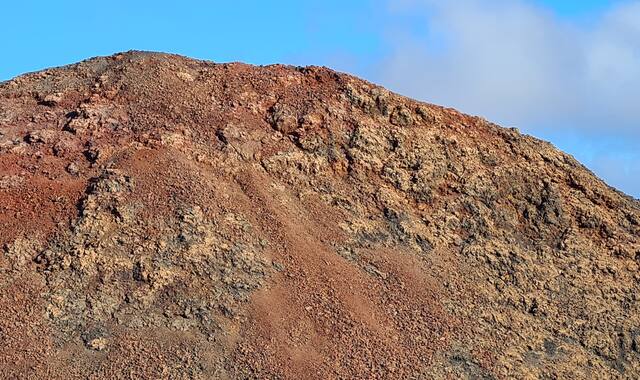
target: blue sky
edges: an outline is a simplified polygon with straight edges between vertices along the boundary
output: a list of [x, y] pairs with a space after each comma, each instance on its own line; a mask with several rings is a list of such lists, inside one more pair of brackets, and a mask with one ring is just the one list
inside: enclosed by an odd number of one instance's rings
[[541, 5], [547, 7], [562, 16], [571, 18], [582, 17], [586, 15], [604, 11], [616, 3], [620, 3], [620, 1], [612, 0], [537, 0], [536, 2]]
[[239, 1], [119, 1], [106, 2], [64, 1], [51, 2], [37, 1], [5, 2], [1, 3], [3, 48], [1, 53], [0, 81], [23, 73], [131, 49], [171, 52], [220, 62], [241, 61], [257, 64], [280, 63], [325, 65], [360, 76], [414, 98], [455, 107], [548, 140], [573, 155], [612, 185], [640, 198], [640, 115], [636, 115], [636, 103], [640, 96], [640, 0], [467, 0]]

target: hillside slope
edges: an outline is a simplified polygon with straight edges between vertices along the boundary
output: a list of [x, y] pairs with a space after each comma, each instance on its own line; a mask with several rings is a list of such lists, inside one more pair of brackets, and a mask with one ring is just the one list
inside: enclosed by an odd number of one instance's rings
[[407, 99], [359, 79], [323, 68], [211, 63], [157, 53], [128, 52], [26, 75], [0, 84], [0, 378], [187, 378], [384, 379], [639, 378], [640, 374], [640, 207], [639, 202], [612, 189], [574, 160], [547, 143], [452, 110]]

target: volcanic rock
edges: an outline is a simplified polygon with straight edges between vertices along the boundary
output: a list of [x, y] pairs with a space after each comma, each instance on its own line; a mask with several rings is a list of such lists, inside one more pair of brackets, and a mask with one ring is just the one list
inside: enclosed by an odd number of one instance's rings
[[539, 140], [457, 111], [408, 99], [351, 76], [320, 67], [254, 66], [239, 63], [219, 64], [158, 53], [128, 52], [25, 75], [0, 84], [0, 377], [62, 379], [110, 378], [233, 379], [379, 379], [640, 378], [640, 202], [606, 185], [572, 157]]

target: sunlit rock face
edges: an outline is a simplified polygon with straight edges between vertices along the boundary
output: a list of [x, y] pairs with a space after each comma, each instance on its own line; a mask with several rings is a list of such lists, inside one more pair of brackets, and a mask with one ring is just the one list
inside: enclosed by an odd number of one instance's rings
[[547, 143], [452, 110], [407, 99], [359, 79], [324, 68], [217, 64], [164, 54], [131, 52], [25, 75], [0, 85], [0, 378], [193, 378], [197, 379], [406, 378], [640, 378], [640, 204], [606, 185], [573, 159]]

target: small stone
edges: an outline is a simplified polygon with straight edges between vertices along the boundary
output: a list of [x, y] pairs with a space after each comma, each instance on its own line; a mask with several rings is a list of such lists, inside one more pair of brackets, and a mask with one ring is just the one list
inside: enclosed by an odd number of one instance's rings
[[52, 93], [54, 94], [49, 94], [44, 97], [41, 102], [43, 105], [50, 106], [54, 106], [61, 102], [63, 95], [60, 93]]
[[76, 175], [79, 173], [79, 169], [77, 165], [75, 163], [71, 163], [66, 167], [66, 171], [70, 174], [75, 176]]
[[102, 351], [106, 349], [108, 344], [108, 340], [107, 339], [103, 337], [99, 337], [91, 340], [87, 343], [87, 346], [91, 349], [98, 351]]
[[280, 272], [284, 270], [284, 265], [278, 262], [274, 261], [273, 260], [272, 264], [276, 271]]
[[288, 134], [292, 132], [297, 129], [299, 125], [297, 116], [293, 112], [292, 110], [284, 106], [277, 104], [270, 108], [269, 112], [270, 112], [268, 119], [273, 129], [284, 134]]
[[435, 115], [431, 113], [431, 111], [426, 107], [424, 106], [420, 106], [416, 109], [416, 113], [421, 117], [424, 122], [432, 123], [436, 121], [437, 119]]
[[192, 75], [186, 72], [178, 72], [176, 75], [181, 79], [188, 82], [193, 82], [195, 79]]
[[390, 117], [390, 122], [395, 125], [400, 126], [408, 126], [413, 124], [413, 118], [412, 114], [410, 110], [403, 106], [398, 106], [400, 107], [396, 107]]
[[95, 148], [86, 149], [83, 153], [87, 160], [91, 163], [95, 163], [100, 158], [101, 152], [99, 149]]
[[31, 132], [27, 135], [25, 139], [29, 144], [44, 143], [50, 143], [55, 139], [56, 135], [56, 131], [46, 130], [35, 131]]

